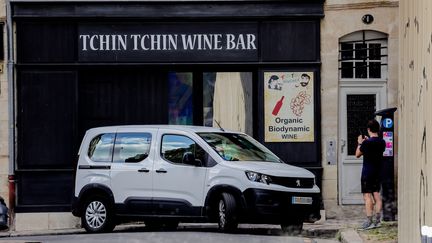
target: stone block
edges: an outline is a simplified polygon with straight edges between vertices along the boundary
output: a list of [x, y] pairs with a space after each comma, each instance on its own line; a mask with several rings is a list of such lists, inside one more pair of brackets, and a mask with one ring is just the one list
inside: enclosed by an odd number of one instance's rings
[[6, 174], [0, 174], [0, 192], [3, 193], [8, 193], [9, 189], [8, 191], [8, 175]]
[[[0, 135], [0, 156], [8, 156], [9, 152], [8, 142], [8, 138]], [[1, 170], [0, 172], [1, 174]]]
[[6, 100], [0, 100], [0, 121], [7, 121], [8, 119], [8, 101]]
[[336, 180], [338, 179], [337, 170], [337, 165], [328, 165], [326, 164], [322, 166], [324, 167], [323, 171], [323, 180]]
[[0, 174], [9, 174], [9, 158], [10, 157], [2, 155], [4, 156], [0, 156]]
[[323, 199], [331, 200], [330, 199], [336, 200], [337, 198], [337, 194], [338, 190], [337, 181], [336, 179], [332, 180], [323, 180], [322, 182], [322, 186], [321, 190], [322, 190]]
[[45, 230], [49, 229], [49, 213], [16, 213], [15, 216], [15, 230], [18, 231], [43, 230]]
[[80, 228], [80, 218], [76, 217], [75, 217], [69, 212], [65, 213], [49, 213], [48, 218], [48, 225], [49, 229], [65, 229], [76, 228]]

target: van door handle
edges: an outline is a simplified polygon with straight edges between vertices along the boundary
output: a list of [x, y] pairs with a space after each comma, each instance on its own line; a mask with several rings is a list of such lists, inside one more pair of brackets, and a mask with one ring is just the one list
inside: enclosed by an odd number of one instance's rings
[[156, 173], [166, 173], [168, 172], [164, 169], [163, 168], [156, 170]]
[[137, 171], [139, 172], [143, 172], [148, 173], [150, 170], [146, 168], [142, 168]]

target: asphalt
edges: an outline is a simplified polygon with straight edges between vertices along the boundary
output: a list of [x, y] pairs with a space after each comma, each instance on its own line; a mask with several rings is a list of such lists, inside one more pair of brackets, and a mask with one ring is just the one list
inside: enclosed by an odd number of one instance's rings
[[[301, 236], [317, 238], [332, 239], [337, 239], [342, 242], [349, 243], [363, 243], [362, 239], [357, 232], [356, 228], [360, 225], [362, 219], [340, 220], [331, 220], [320, 221], [313, 223], [304, 223], [303, 230]], [[0, 232], [0, 238], [11, 237], [33, 236], [52, 235], [58, 235], [81, 234], [85, 233], [84, 229], [78, 228], [74, 228], [70, 229], [47, 230], [29, 231], [4, 231]], [[143, 230], [145, 226], [142, 224], [124, 224], [116, 227], [114, 231], [123, 232], [138, 231]], [[205, 228], [210, 229], [218, 227], [214, 224], [179, 224], [179, 230], [191, 230]], [[272, 230], [280, 230], [280, 227], [276, 225], [252, 225], [244, 224], [239, 226], [242, 228], [252, 228]]]

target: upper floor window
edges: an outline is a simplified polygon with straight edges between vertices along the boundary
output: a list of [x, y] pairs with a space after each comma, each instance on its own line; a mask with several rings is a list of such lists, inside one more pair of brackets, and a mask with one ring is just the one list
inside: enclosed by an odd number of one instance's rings
[[361, 79], [375, 79], [385, 80], [387, 77], [387, 60], [388, 54], [387, 39], [387, 35], [379, 32], [362, 30], [345, 36], [340, 39], [339, 52], [339, 69], [340, 79], [352, 80]]

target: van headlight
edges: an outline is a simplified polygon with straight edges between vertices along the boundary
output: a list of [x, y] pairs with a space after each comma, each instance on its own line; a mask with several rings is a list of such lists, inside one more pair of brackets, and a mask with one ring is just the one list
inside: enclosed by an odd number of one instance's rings
[[246, 175], [249, 180], [255, 182], [259, 182], [267, 184], [269, 184], [271, 183], [271, 179], [270, 176], [262, 174], [255, 172], [249, 171], [245, 171]]

